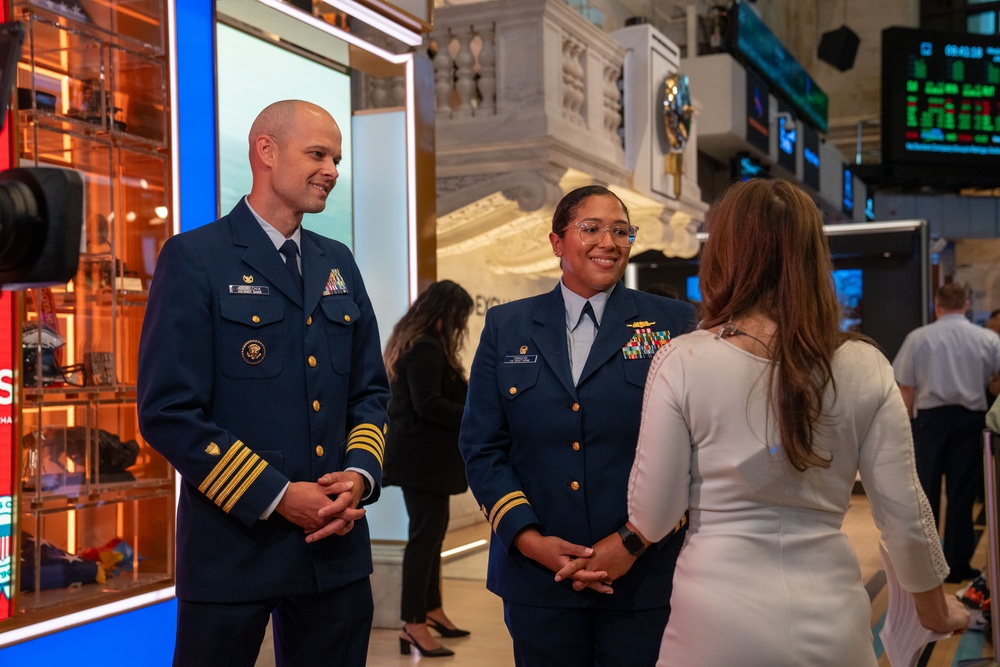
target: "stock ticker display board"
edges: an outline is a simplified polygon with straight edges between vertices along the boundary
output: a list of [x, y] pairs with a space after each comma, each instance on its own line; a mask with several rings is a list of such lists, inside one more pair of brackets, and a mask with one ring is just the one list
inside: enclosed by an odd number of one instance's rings
[[947, 33], [905, 28], [890, 28], [883, 31], [882, 58], [883, 77], [882, 124], [883, 162], [931, 178], [943, 174], [942, 167], [952, 167], [974, 179], [986, 168], [1000, 167], [1000, 38], [964, 33]]

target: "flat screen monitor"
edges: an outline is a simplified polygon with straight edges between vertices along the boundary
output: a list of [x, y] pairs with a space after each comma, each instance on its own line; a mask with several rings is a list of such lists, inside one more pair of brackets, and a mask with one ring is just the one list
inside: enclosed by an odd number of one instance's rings
[[843, 203], [842, 205], [843, 211], [848, 217], [853, 216], [854, 210], [854, 204], [855, 198], [852, 172], [845, 165], [843, 168]]
[[941, 32], [899, 27], [883, 30], [882, 37], [882, 161], [896, 173], [922, 177], [926, 184], [954, 180], [995, 183], [1000, 162], [1000, 43], [995, 36]]
[[849, 269], [834, 269], [833, 276], [837, 299], [841, 306], [841, 313], [840, 327], [842, 331], [862, 331], [862, 323], [863, 270], [858, 268]]

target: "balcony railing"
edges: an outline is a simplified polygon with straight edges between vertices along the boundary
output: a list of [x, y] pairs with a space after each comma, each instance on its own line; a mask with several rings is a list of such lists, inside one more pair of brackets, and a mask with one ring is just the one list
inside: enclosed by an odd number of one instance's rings
[[[505, 0], [441, 8], [435, 12], [435, 28], [426, 45], [434, 65], [438, 178], [440, 190], [439, 215], [476, 200], [482, 194], [465, 186], [476, 180], [490, 180], [490, 175], [547, 171], [556, 182], [566, 170], [575, 169], [609, 183], [627, 183], [622, 124], [622, 71], [626, 51], [615, 39], [581, 17], [562, 0]], [[458, 178], [465, 185], [454, 189], [446, 181]], [[462, 191], [465, 195], [449, 202], [449, 192]]]

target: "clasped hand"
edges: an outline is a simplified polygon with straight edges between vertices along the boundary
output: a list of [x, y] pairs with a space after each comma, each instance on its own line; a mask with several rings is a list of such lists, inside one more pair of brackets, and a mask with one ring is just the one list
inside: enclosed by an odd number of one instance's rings
[[601, 540], [592, 547], [590, 557], [571, 560], [555, 573], [556, 582], [571, 578], [574, 590], [581, 591], [587, 588], [603, 593], [613, 593], [612, 585], [614, 581], [626, 574], [636, 560], [625, 548], [618, 534], [614, 533]]
[[[609, 538], [602, 540], [592, 548], [575, 544], [554, 536], [543, 536], [534, 528], [527, 528], [519, 533], [515, 539], [514, 544], [522, 554], [556, 573], [555, 580], [572, 579], [573, 588], [578, 591], [590, 588], [600, 593], [609, 594], [613, 593], [612, 584], [618, 573], [624, 574], [632, 564], [630, 562], [623, 569], [606, 544]], [[618, 546], [627, 557], [633, 560], [624, 549], [619, 538]]]
[[302, 528], [306, 533], [306, 542], [315, 542], [331, 535], [345, 535], [354, 527], [354, 523], [365, 515], [365, 510], [358, 507], [364, 488], [363, 479], [359, 473], [352, 471], [328, 473], [315, 482], [291, 482], [275, 511], [288, 520]]

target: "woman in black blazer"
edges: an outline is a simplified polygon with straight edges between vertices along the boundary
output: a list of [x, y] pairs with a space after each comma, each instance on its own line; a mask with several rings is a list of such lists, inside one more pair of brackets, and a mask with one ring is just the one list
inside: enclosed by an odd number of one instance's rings
[[440, 553], [449, 518], [449, 495], [464, 492], [467, 488], [464, 464], [457, 445], [468, 385], [458, 354], [465, 337], [468, 318], [472, 311], [474, 301], [462, 287], [452, 281], [444, 280], [432, 284], [421, 294], [395, 326], [386, 344], [385, 365], [390, 380], [391, 396], [388, 409], [390, 427], [387, 433], [383, 483], [401, 487], [409, 517], [409, 533], [403, 559], [401, 617], [404, 624], [400, 638], [401, 653], [409, 654], [412, 645], [425, 657], [442, 657], [455, 654], [437, 642], [428, 630], [433, 627], [442, 637], [460, 637], [470, 634], [454, 626], [442, 610], [440, 586]]

